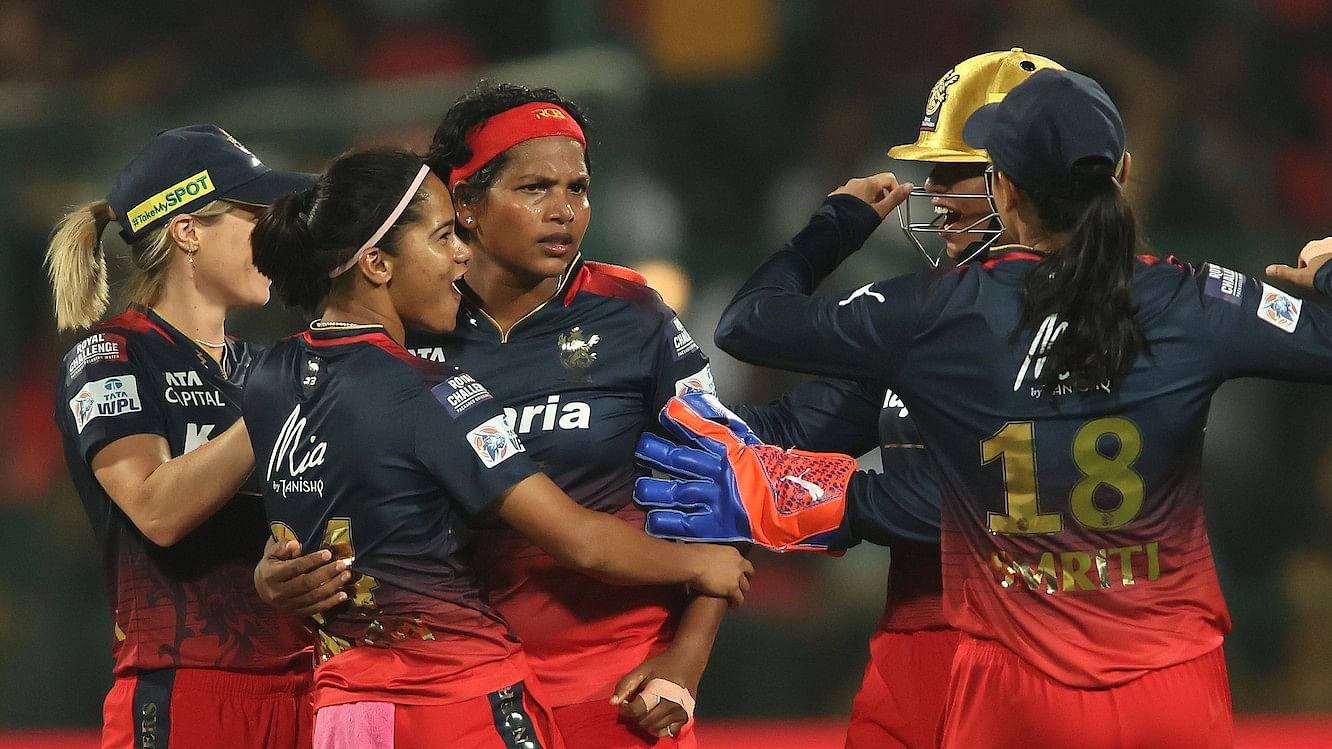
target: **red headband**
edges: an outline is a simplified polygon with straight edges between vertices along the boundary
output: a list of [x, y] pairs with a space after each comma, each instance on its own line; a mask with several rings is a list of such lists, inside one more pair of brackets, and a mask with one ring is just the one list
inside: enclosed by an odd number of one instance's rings
[[586, 139], [580, 126], [562, 107], [546, 102], [533, 102], [494, 115], [468, 133], [465, 140], [472, 150], [472, 156], [468, 162], [450, 171], [448, 188], [453, 191], [457, 184], [473, 175], [498, 155], [513, 146], [531, 139], [549, 136], [566, 136], [576, 139], [586, 150]]

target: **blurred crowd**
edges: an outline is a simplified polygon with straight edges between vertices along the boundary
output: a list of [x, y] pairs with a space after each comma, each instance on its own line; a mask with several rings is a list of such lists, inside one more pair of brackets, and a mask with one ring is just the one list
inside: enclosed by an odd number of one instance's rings
[[[351, 144], [386, 141], [421, 147], [448, 104], [481, 76], [555, 85], [585, 106], [592, 119], [593, 219], [584, 254], [648, 271], [705, 344], [721, 306], [760, 257], [800, 227], [823, 196], [851, 176], [894, 168], [905, 178], [924, 180], [918, 165], [888, 162], [886, 147], [913, 140], [930, 86], [951, 64], [983, 51], [1020, 46], [1099, 79], [1124, 111], [1134, 163], [1133, 200], [1153, 251], [1195, 261], [1213, 259], [1249, 273], [1294, 256], [1304, 240], [1332, 233], [1332, 3], [1325, 0], [1119, 0], [932, 0], [928, 3], [875, 0], [339, 0], [188, 3], [7, 0], [0, 4], [0, 336], [0, 414], [8, 448], [0, 452], [0, 643], [0, 726], [94, 724], [108, 679], [110, 625], [92, 536], [67, 476], [51, 416], [55, 365], [66, 341], [56, 336], [41, 262], [47, 233], [66, 207], [104, 195], [114, 170], [157, 129], [211, 119], [284, 167], [312, 169]], [[1324, 635], [1332, 596], [1332, 458], [1320, 431], [1332, 395], [1316, 388], [1240, 382], [1218, 397], [1209, 432], [1210, 527], [1236, 626], [1228, 647], [1237, 710], [1332, 710], [1332, 646]], [[704, 715], [841, 714], [858, 684], [890, 557], [883, 549], [855, 549], [844, 560], [763, 555], [752, 601], [725, 624], [699, 702]], [[917, 269], [919, 262], [890, 221], [838, 279], [843, 287]], [[718, 385], [727, 400], [751, 403], [771, 397], [796, 379], [751, 368], [714, 354]], [[234, 331], [263, 342], [293, 329], [302, 320], [274, 305], [239, 319]]]

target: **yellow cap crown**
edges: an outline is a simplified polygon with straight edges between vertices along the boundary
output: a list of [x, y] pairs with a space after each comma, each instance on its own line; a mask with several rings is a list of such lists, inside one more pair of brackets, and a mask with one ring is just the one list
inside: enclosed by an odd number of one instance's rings
[[991, 52], [964, 60], [944, 74], [934, 86], [928, 98], [918, 138], [915, 143], [895, 146], [888, 151], [889, 156], [896, 159], [933, 162], [983, 162], [989, 160], [986, 151], [968, 146], [962, 138], [963, 127], [970, 116], [983, 105], [1000, 101], [1012, 89], [1036, 71], [1044, 68], [1065, 69], [1061, 65], [1047, 58], [1025, 52], [1020, 47], [1007, 51]]

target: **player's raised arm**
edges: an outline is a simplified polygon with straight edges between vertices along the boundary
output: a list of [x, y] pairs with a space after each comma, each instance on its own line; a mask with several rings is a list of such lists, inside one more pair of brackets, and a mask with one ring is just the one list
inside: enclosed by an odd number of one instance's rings
[[930, 277], [925, 274], [871, 284], [839, 294], [813, 298], [812, 291], [847, 257], [858, 249], [891, 209], [908, 193], [910, 184], [898, 184], [888, 174], [854, 181], [828, 197], [801, 232], [760, 266], [737, 293], [723, 313], [714, 337], [719, 347], [742, 361], [801, 372], [879, 382], [896, 368], [915, 321], [921, 290]]

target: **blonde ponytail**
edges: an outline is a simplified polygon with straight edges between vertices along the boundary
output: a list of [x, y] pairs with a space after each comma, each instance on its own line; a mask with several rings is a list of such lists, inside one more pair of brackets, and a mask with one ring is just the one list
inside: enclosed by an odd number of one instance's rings
[[100, 241], [101, 233], [113, 218], [109, 204], [103, 200], [81, 206], [67, 214], [56, 227], [46, 255], [46, 267], [52, 287], [58, 328], [62, 330], [90, 328], [104, 313], [109, 303], [109, 292], [106, 256]]
[[[46, 264], [54, 295], [58, 330], [88, 329], [101, 318], [109, 303], [109, 287], [106, 254], [99, 239], [107, 224], [116, 219], [107, 201], [97, 201], [80, 207], [66, 215], [56, 227], [47, 253]], [[159, 301], [165, 289], [168, 269], [177, 246], [170, 236], [169, 222], [138, 239], [130, 248], [130, 272], [127, 282], [127, 298], [133, 303], [149, 306]], [[215, 200], [188, 214], [203, 223], [213, 224], [235, 205], [228, 200]]]

